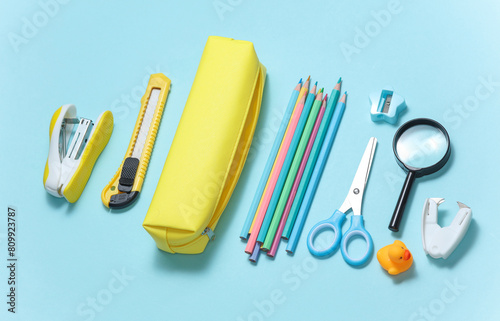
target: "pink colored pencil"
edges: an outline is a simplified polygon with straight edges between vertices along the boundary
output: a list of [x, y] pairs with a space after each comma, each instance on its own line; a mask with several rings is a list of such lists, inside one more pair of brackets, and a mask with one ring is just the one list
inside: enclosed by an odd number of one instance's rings
[[286, 156], [301, 114], [305, 103], [305, 99], [307, 95], [303, 95], [296, 107], [289, 125], [290, 126], [285, 135], [273, 172], [272, 172], [268, 187], [265, 191], [260, 208], [256, 215], [257, 216], [245, 249], [245, 253], [251, 254], [254, 250], [257, 238], [273, 193]]
[[316, 120], [303, 157], [290, 194], [286, 204], [284, 212], [279, 224], [277, 231], [270, 249], [267, 253], [267, 256], [274, 257], [277, 251], [281, 238], [282, 233], [286, 224], [287, 219], [289, 214], [303, 174], [312, 149], [316, 137], [320, 127], [322, 119], [324, 115], [326, 108], [327, 94], [324, 99], [320, 110]]

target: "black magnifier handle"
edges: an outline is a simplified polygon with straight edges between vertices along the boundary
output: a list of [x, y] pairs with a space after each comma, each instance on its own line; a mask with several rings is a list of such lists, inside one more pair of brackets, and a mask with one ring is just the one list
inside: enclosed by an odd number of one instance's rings
[[409, 171], [406, 178], [400, 195], [393, 214], [390, 223], [388, 227], [391, 231], [395, 232], [399, 232], [399, 226], [404, 213], [407, 201], [410, 194], [411, 189], [417, 173], [413, 171]]

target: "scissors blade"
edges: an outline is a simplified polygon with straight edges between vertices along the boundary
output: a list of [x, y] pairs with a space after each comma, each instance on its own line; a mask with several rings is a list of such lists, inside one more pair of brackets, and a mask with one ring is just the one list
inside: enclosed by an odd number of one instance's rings
[[377, 139], [375, 137], [371, 137], [362, 158], [348, 194], [345, 201], [340, 210], [340, 211], [344, 212], [351, 207], [354, 215], [361, 215], [361, 208], [364, 191], [370, 172], [373, 159], [377, 143]]

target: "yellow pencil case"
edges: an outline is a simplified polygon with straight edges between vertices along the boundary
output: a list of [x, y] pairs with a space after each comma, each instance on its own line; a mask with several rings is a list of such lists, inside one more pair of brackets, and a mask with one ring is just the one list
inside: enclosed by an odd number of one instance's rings
[[197, 254], [203, 252], [209, 240], [214, 238], [214, 230], [223, 211], [230, 198], [243, 167], [252, 140], [260, 109], [266, 73], [266, 69], [259, 61], [251, 42], [211, 36], [207, 42], [186, 104], [152, 201], [144, 221], [143, 226], [155, 241], [158, 248], [171, 253]]

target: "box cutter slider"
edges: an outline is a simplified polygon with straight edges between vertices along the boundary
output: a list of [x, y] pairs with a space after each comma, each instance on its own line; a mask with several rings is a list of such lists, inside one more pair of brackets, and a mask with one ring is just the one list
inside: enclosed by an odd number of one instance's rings
[[164, 108], [167, 98], [171, 83], [170, 79], [160, 73], [151, 75], [145, 94], [141, 100], [141, 107], [129, 145], [123, 162], [109, 184], [102, 191], [101, 198], [105, 206], [111, 208], [123, 208], [128, 206], [133, 203], [140, 193], [147, 169]]
[[454, 251], [465, 235], [468, 229], [472, 219], [472, 210], [465, 204], [458, 202], [459, 210], [451, 224], [446, 227], [439, 226], [437, 222], [438, 216], [438, 206], [445, 201], [443, 198], [428, 198], [425, 202], [422, 217], [422, 237], [424, 252], [434, 258], [441, 258], [445, 259]]
[[98, 118], [95, 126], [92, 120], [85, 118], [77, 117], [76, 107], [71, 104], [67, 104], [56, 110], [51, 120], [49, 131], [49, 154], [45, 168], [43, 181], [46, 191], [55, 197], [64, 198], [71, 203], [76, 202], [82, 193], [92, 171], [94, 165], [98, 157], [109, 141], [113, 128], [113, 114], [109, 111], [103, 112]]

